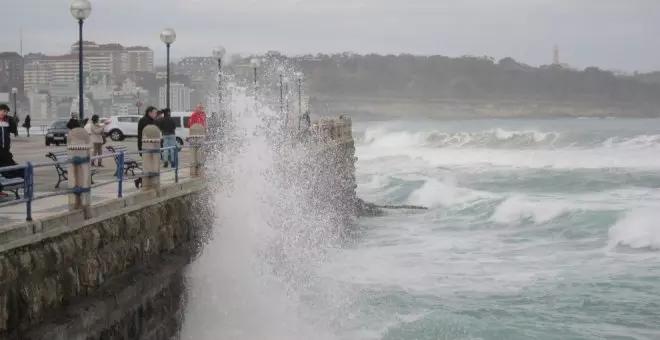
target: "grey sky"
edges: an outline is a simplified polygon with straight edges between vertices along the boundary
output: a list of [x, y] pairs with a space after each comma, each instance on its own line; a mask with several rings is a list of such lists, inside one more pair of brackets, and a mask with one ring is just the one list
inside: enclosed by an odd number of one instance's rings
[[[162, 59], [164, 48], [159, 40], [159, 32], [165, 27], [174, 27], [178, 36], [172, 50], [174, 57], [189, 55], [209, 55], [214, 45], [222, 44], [231, 52], [260, 52], [275, 50], [293, 54], [348, 51], [357, 52], [436, 54], [455, 56], [465, 54], [493, 56], [497, 59], [508, 56], [535, 65], [551, 62], [553, 44], [560, 44], [562, 61], [578, 67], [594, 65], [609, 69], [650, 71], [660, 69], [660, 0], [108, 0], [92, 0], [93, 14], [86, 22], [86, 39], [101, 42], [118, 42], [131, 45], [148, 45], [156, 51], [158, 59]], [[77, 37], [77, 25], [69, 13], [70, 0], [0, 0], [3, 16], [0, 26], [0, 50], [17, 50], [21, 25], [24, 32], [24, 52], [65, 53]]]

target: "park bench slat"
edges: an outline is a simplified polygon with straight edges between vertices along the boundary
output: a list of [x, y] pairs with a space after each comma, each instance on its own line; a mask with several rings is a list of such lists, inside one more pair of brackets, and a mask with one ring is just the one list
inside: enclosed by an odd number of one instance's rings
[[[55, 163], [54, 166], [58, 175], [58, 181], [54, 188], [59, 188], [61, 182], [68, 180], [68, 164], [63, 164]], [[68, 151], [54, 151], [56, 152], [51, 152], [45, 155], [46, 157], [50, 159], [54, 162], [68, 162]], [[98, 173], [98, 169], [91, 169], [90, 172], [91, 179], [91, 183], [94, 185], [93, 176]]]
[[24, 189], [24, 179], [19, 177], [15, 178], [5, 178], [0, 172], [0, 192], [5, 191], [9, 191], [15, 194], [16, 199], [20, 199], [19, 190]]
[[[137, 160], [129, 155], [125, 154], [124, 159], [124, 175], [128, 175], [129, 170], [132, 176], [135, 176], [135, 170], [142, 170], [142, 162]], [[120, 169], [119, 153], [123, 152], [127, 154], [128, 150], [127, 147], [122, 145], [109, 145], [105, 147], [110, 153], [115, 154], [114, 157], [116, 163], [117, 171], [114, 176], [118, 176]]]

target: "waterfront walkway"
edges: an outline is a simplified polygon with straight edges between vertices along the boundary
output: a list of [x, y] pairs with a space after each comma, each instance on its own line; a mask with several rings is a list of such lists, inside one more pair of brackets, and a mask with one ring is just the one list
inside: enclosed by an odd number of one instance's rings
[[[45, 146], [43, 136], [33, 136], [29, 138], [21, 137], [12, 139], [12, 151], [15, 161], [20, 164], [30, 162], [34, 164], [53, 162], [45, 156], [48, 152], [66, 151], [66, 146]], [[96, 168], [99, 172], [93, 176], [94, 184], [108, 183], [91, 189], [91, 203], [117, 198], [118, 190], [117, 179], [114, 175], [116, 170], [116, 164], [113, 156], [103, 160], [104, 168]], [[34, 194], [35, 198], [60, 192], [65, 193], [68, 189], [67, 181], [62, 182], [59, 188], [54, 188], [58, 178], [55, 166], [48, 166], [35, 168], [35, 179]], [[68, 210], [68, 194], [64, 194], [32, 201], [32, 214], [34, 221], [53, 214], [64, 212]], [[0, 228], [16, 223], [26, 221], [26, 203], [20, 203], [15, 205], [0, 207]], [[184, 165], [190, 162], [190, 149], [185, 148], [179, 154], [181, 166], [179, 173], [179, 180], [189, 178], [189, 169]], [[136, 177], [131, 176], [130, 171], [123, 183], [123, 195], [129, 195], [139, 190], [134, 187], [133, 179], [141, 175], [141, 170], [135, 170]], [[121, 145], [126, 146], [129, 152], [137, 151], [136, 139], [128, 139], [121, 142], [113, 142], [109, 140], [107, 145]], [[174, 183], [174, 172], [168, 172], [161, 175], [161, 184], [167, 184]], [[0, 204], [15, 200], [13, 193], [9, 193], [9, 197], [0, 197]], [[131, 157], [138, 159], [140, 157], [136, 155]], [[104, 153], [109, 153], [104, 146]], [[23, 196], [22, 189], [19, 195]], [[164, 171], [169, 169], [160, 169]]]

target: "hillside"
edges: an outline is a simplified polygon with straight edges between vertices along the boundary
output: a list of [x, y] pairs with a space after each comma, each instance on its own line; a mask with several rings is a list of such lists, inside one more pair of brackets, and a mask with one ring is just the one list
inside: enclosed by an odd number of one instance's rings
[[660, 84], [641, 80], [635, 77], [619, 77], [595, 67], [578, 70], [565, 69], [557, 65], [532, 67], [508, 58], [497, 61], [488, 57], [465, 56], [458, 58], [440, 56], [388, 55], [343, 53], [332, 55], [303, 56], [287, 60], [303, 69], [308, 78], [309, 93], [318, 103], [317, 107], [336, 105], [342, 105], [344, 110], [371, 112], [390, 108], [394, 115], [402, 110], [411, 111], [428, 111], [429, 115], [443, 114], [452, 115], [449, 111], [466, 112], [472, 110], [476, 116], [488, 115], [507, 116], [519, 114], [526, 115], [583, 115], [610, 116], [617, 115], [655, 116], [660, 114]]

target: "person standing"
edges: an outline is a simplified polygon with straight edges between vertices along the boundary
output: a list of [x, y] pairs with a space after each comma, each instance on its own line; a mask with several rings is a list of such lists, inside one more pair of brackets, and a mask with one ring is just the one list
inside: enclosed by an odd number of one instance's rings
[[171, 114], [170, 110], [166, 108], [161, 111], [163, 113], [163, 117], [158, 121], [158, 125], [161, 131], [163, 138], [163, 148], [167, 148], [163, 152], [164, 167], [167, 168], [171, 164], [172, 167], [176, 167], [176, 161], [174, 158], [174, 153], [173, 148], [177, 146], [176, 143], [176, 125], [175, 121], [171, 118]]
[[76, 128], [81, 127], [81, 123], [78, 118], [78, 114], [74, 112], [72, 112], [69, 120], [66, 126], [69, 130], [75, 129]]
[[[93, 144], [92, 157], [101, 156], [102, 154], [102, 145], [104, 144], [104, 140], [103, 136], [104, 128], [99, 122], [99, 116], [94, 114], [84, 127], [90, 137], [90, 142]], [[98, 158], [96, 164], [99, 167], [103, 167], [101, 158]], [[91, 161], [91, 166], [95, 166], [94, 160]]]
[[190, 118], [186, 127], [189, 128], [194, 124], [200, 124], [206, 127], [206, 114], [203, 110], [204, 108], [202, 104], [198, 104], [196, 107], [195, 111], [191, 114]]
[[28, 114], [27, 114], [24, 121], [23, 126], [26, 130], [27, 134], [27, 137], [30, 137], [31, 119], [30, 115]]
[[[137, 134], [138, 132], [137, 141], [137, 145], [138, 151], [142, 151], [142, 147], [143, 133], [144, 128], [149, 125], [157, 125], [156, 119], [158, 112], [156, 108], [152, 106], [148, 106], [145, 111], [145, 115], [138, 121]], [[141, 177], [134, 180], [136, 188], [140, 188], [142, 184], [142, 179]], [[143, 153], [140, 153], [141, 158]]]
[[[11, 144], [11, 135], [14, 130], [17, 129], [16, 122], [13, 118], [8, 115], [10, 108], [5, 104], [0, 104], [0, 167], [5, 167], [17, 165], [10, 150]], [[3, 171], [1, 173], [3, 177], [8, 178], [18, 178], [16, 177], [24, 178], [24, 171], [20, 169], [15, 170]], [[7, 196], [7, 194], [0, 192], [0, 196]]]

